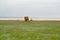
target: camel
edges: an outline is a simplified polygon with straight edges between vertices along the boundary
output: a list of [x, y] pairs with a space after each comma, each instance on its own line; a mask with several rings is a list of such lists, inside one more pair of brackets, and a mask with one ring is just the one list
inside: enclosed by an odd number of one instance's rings
[[24, 22], [29, 21], [29, 17], [28, 16], [24, 16], [24, 21], [26, 21]]

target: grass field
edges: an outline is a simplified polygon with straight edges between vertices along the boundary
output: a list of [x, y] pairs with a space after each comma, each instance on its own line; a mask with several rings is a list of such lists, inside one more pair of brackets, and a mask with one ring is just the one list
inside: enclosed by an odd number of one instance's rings
[[52, 22], [54, 21], [47, 22], [33, 21], [29, 22], [19, 21], [0, 21], [0, 40], [60, 40], [60, 22]]

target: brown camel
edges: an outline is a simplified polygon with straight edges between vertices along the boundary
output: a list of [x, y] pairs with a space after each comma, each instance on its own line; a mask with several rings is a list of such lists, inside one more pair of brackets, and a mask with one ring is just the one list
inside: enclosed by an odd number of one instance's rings
[[29, 21], [29, 20], [28, 16], [24, 16], [24, 21]]

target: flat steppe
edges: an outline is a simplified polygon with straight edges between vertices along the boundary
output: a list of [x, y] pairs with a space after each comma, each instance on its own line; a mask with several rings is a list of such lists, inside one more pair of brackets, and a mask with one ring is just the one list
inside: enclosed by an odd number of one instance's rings
[[60, 21], [32, 21], [26, 22], [18, 20], [2, 20], [4, 21], [0, 20], [0, 40], [60, 40]]

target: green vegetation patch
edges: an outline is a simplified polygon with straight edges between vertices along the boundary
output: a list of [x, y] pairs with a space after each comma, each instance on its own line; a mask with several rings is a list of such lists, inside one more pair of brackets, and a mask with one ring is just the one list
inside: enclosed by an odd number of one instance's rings
[[46, 22], [34, 21], [29, 22], [19, 21], [0, 21], [0, 40], [60, 40], [60, 22], [52, 22], [54, 21], [50, 22]]

